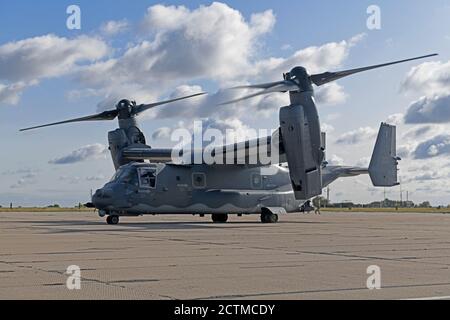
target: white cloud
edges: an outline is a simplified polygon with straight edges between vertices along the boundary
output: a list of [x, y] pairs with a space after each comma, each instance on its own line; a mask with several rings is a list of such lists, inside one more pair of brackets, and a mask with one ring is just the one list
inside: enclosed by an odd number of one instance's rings
[[66, 164], [71, 164], [91, 159], [96, 159], [105, 157], [108, 150], [107, 146], [97, 143], [95, 144], [87, 145], [73, 151], [69, 154], [65, 156], [48, 161], [51, 164], [59, 164], [57, 165]]
[[222, 145], [226, 143], [232, 142], [238, 142], [257, 138], [258, 137], [263, 137], [270, 136], [272, 132], [270, 129], [262, 130], [262, 135], [258, 130], [251, 128], [238, 119], [230, 119], [226, 120], [216, 119], [208, 119], [204, 123], [205, 130], [210, 129], [214, 129], [219, 130], [222, 134], [224, 138], [223, 143], [217, 143], [218, 145]]
[[[201, 122], [201, 127], [194, 127], [194, 122], [188, 122], [181, 121], [176, 125], [172, 127], [161, 127], [153, 132], [152, 137], [155, 140], [169, 140], [171, 137], [173, 132], [178, 129], [186, 129], [192, 134], [197, 134], [205, 140], [202, 140], [204, 146], [208, 145], [212, 142], [218, 145], [243, 141], [256, 138], [257, 137], [263, 137], [270, 136], [275, 128], [271, 129], [264, 129], [260, 132], [259, 130], [251, 128], [238, 119], [228, 119], [224, 120], [209, 118], [204, 118], [202, 119], [197, 119], [196, 123]], [[208, 129], [218, 130], [222, 135], [223, 140], [219, 141], [212, 139], [215, 141], [210, 141], [206, 134]], [[221, 138], [216, 136], [216, 132], [210, 132], [216, 138]]]
[[321, 131], [326, 133], [328, 134], [332, 133], [335, 129], [333, 126], [323, 122], [321, 124]]
[[442, 96], [435, 95], [430, 97], [423, 97], [416, 101], [411, 104], [408, 109], [404, 118], [405, 118], [405, 124], [437, 123], [446, 123], [450, 122], [450, 95], [446, 95]]
[[[289, 95], [284, 93], [275, 93], [267, 95], [258, 96], [251, 99], [228, 105], [218, 105], [223, 102], [233, 100], [246, 95], [252, 92], [251, 90], [221, 90], [216, 93], [177, 102], [171, 104], [163, 107], [151, 110], [143, 115], [142, 118], [151, 119], [158, 119], [181, 118], [187, 120], [203, 118], [213, 118], [232, 121], [235, 119], [253, 119], [257, 116], [268, 118], [278, 117], [278, 110], [284, 106], [289, 105]], [[198, 86], [189, 86], [183, 85], [175, 89], [168, 97], [171, 98], [188, 95], [204, 91], [202, 87]], [[112, 104], [113, 100], [106, 104]]]
[[334, 121], [338, 119], [342, 116], [340, 113], [330, 113], [332, 114], [328, 114], [326, 117], [326, 120], [329, 121]]
[[[228, 118], [237, 118], [256, 112], [267, 117], [272, 116], [282, 106], [289, 105], [289, 95], [281, 93], [276, 93], [269, 95], [256, 97], [252, 99], [230, 105], [222, 106], [218, 107], [217, 104], [226, 101], [232, 100], [255, 91], [247, 90], [221, 90], [214, 94], [211, 94], [198, 100], [189, 100], [178, 103], [178, 107], [170, 106], [166, 108], [162, 108], [155, 111], [154, 116], [158, 118], [183, 117], [184, 118], [209, 117], [214, 114], [221, 119]], [[341, 64], [347, 55], [349, 48], [354, 45], [354, 40], [337, 43], [326, 44], [319, 47], [312, 47], [296, 52], [293, 57], [285, 59], [272, 59], [256, 62], [254, 67], [247, 76], [247, 78], [252, 78], [254, 82], [277, 80], [281, 79], [282, 73], [287, 71], [296, 65], [309, 65], [317, 70], [332, 69]], [[322, 87], [317, 90], [316, 96], [318, 105], [327, 105], [338, 104], [344, 102], [347, 96], [343, 91], [343, 88], [337, 84], [333, 83]], [[201, 87], [197, 86], [182, 86], [191, 89], [184, 92], [186, 94], [202, 91]], [[242, 80], [234, 83], [250, 83]], [[331, 49], [337, 49], [336, 53]], [[307, 60], [311, 59], [315, 61]]]
[[397, 126], [404, 123], [404, 114], [400, 113], [396, 113], [396, 114], [389, 115], [387, 119], [386, 118], [386, 123]]
[[362, 157], [364, 158], [360, 158], [356, 163], [355, 166], [360, 167], [368, 168], [366, 167], [368, 167], [371, 159], [370, 157]]
[[[216, 93], [176, 102], [160, 108], [153, 109], [143, 115], [142, 118], [153, 119], [162, 119], [177, 118], [186, 120], [190, 120], [206, 118], [213, 118], [232, 121], [235, 119], [254, 117], [254, 115], [269, 117], [281, 107], [285, 105], [289, 104], [289, 97], [285, 94], [276, 94], [264, 96], [260, 96], [253, 99], [244, 101], [230, 105], [219, 105], [220, 103], [238, 98], [250, 92], [246, 90], [221, 90]], [[167, 98], [174, 98], [204, 91], [202, 87], [196, 85], [192, 86], [183, 85], [176, 88]]]
[[405, 117], [405, 124], [411, 124], [434, 123], [450, 123], [450, 61], [447, 62], [435, 61], [433, 62], [427, 62], [414, 67], [409, 71], [405, 79], [402, 83], [401, 87], [404, 92], [409, 92], [424, 95], [419, 99], [412, 102], [408, 108]]
[[79, 63], [97, 60], [105, 56], [108, 52], [108, 46], [101, 40], [86, 36], [81, 36], [74, 39], [69, 39], [49, 34], [51, 35], [47, 35], [8, 43], [0, 46], [0, 71], [1, 69], [0, 79], [12, 82], [36, 80], [42, 78], [57, 77], [71, 72]]
[[28, 185], [34, 183], [32, 182], [31, 182], [25, 179], [22, 178], [20, 179], [14, 184], [9, 187], [12, 189], [19, 189], [24, 187]]
[[413, 126], [402, 135], [401, 140], [404, 141], [418, 141], [421, 139], [434, 136], [446, 131], [446, 126], [444, 125], [416, 125], [414, 126]]
[[431, 181], [437, 180], [443, 177], [436, 171], [427, 171], [411, 177], [406, 180], [405, 182], [409, 182], [414, 181], [418, 182]]
[[376, 130], [370, 127], [360, 127], [362, 128], [345, 133], [339, 137], [336, 141], [337, 144], [347, 144], [351, 145], [360, 143], [373, 138], [376, 136], [377, 132]]
[[[408, 158], [415, 157], [415, 152], [420, 144], [432, 140], [438, 136], [445, 135], [449, 129], [447, 125], [440, 125], [437, 124], [433, 125], [417, 125], [413, 126], [408, 130], [403, 133], [397, 140], [400, 143], [397, 148], [397, 155], [403, 158]], [[419, 153], [423, 154], [423, 150], [418, 150]]]
[[26, 86], [27, 85], [23, 82], [19, 82], [8, 85], [5, 85], [0, 83], [0, 103], [3, 103], [13, 105], [17, 104], [19, 102], [22, 92]]
[[[253, 14], [247, 21], [240, 12], [222, 3], [215, 2], [210, 5], [204, 5], [192, 10], [182, 6], [171, 6], [157, 5], [149, 7], [141, 26], [142, 41], [130, 46], [123, 55], [87, 66], [79, 73], [77, 78], [84, 86], [98, 90], [100, 95], [107, 96], [110, 105], [125, 96], [143, 103], [167, 94], [169, 89], [194, 80], [206, 79], [215, 81], [222, 87], [251, 82], [263, 82], [282, 79], [282, 74], [297, 65], [303, 65], [311, 72], [321, 72], [339, 67], [348, 55], [349, 50], [365, 36], [361, 34], [348, 40], [334, 42], [299, 50], [289, 57], [260, 59], [259, 55], [264, 36], [272, 30], [276, 20], [272, 10]], [[247, 92], [235, 90], [234, 92], [222, 91], [204, 99], [202, 104], [193, 108], [176, 112], [163, 110], [152, 114], [164, 117], [209, 117], [217, 103], [227, 101], [226, 97], [239, 97]], [[245, 106], [268, 116], [288, 101], [286, 94], [272, 97], [262, 97], [246, 101]], [[337, 104], [345, 101], [346, 95], [338, 84], [331, 84], [317, 90], [318, 104]], [[238, 105], [223, 107], [220, 116], [236, 114], [240, 115], [241, 111], [236, 112]]]
[[[0, 47], [7, 52], [9, 64], [19, 61], [22, 68], [17, 67], [5, 73], [3, 81], [11, 82], [16, 78], [31, 81], [76, 73], [74, 79], [81, 87], [69, 93], [69, 98], [76, 99], [86, 95], [104, 97], [98, 106], [99, 110], [112, 109], [120, 99], [127, 98], [142, 103], [150, 103], [167, 96], [176, 96], [204, 91], [201, 87], [191, 83], [197, 80], [209, 80], [222, 87], [228, 87], [236, 84], [263, 82], [282, 79], [283, 73], [298, 65], [305, 66], [311, 74], [340, 68], [348, 56], [351, 48], [364, 38], [364, 34], [349, 39], [301, 49], [286, 57], [261, 58], [260, 51], [264, 38], [273, 28], [276, 21], [274, 13], [270, 10], [252, 14], [248, 20], [238, 11], [222, 3], [216, 2], [193, 9], [182, 6], [171, 6], [157, 5], [149, 7], [141, 24], [141, 33], [135, 42], [128, 45], [122, 55], [121, 50], [110, 50], [102, 40], [86, 36], [70, 39], [50, 35], [28, 39]], [[236, 119], [246, 120], [256, 116], [273, 117], [280, 107], [289, 103], [288, 94], [276, 94], [259, 97], [240, 103], [220, 107], [216, 104], [247, 94], [245, 90], [220, 90], [216, 94], [192, 99], [146, 112], [143, 117], [152, 119], [175, 118], [187, 119], [216, 117], [221, 120], [232, 121]], [[319, 106], [343, 103], [347, 96], [340, 85], [333, 83], [317, 89], [316, 95]], [[104, 34], [115, 34], [130, 27], [128, 20], [107, 21], [101, 28]], [[10, 91], [0, 87], [0, 99], [5, 91], [4, 100], [16, 102], [20, 93], [5, 94]], [[113, 52], [117, 55], [105, 59], [109, 52]]]
[[402, 91], [418, 93], [429, 95], [442, 94], [450, 94], [450, 61], [446, 62], [427, 62], [414, 67], [410, 70], [402, 84]]
[[101, 33], [107, 36], [113, 36], [126, 31], [129, 27], [129, 22], [125, 19], [121, 19], [123, 20], [112, 20], [102, 24], [100, 28]]
[[265, 11], [260, 13], [256, 13], [251, 15], [250, 24], [252, 29], [255, 34], [264, 34], [270, 32], [273, 28], [275, 24], [276, 20], [276, 18], [272, 10], [267, 10]]
[[73, 39], [69, 39], [49, 34], [44, 36], [36, 37], [7, 43], [0, 46], [0, 81], [4, 82], [0, 86], [0, 102], [11, 104], [17, 104], [21, 93], [27, 86], [35, 84], [41, 79], [61, 76], [75, 71], [76, 68], [86, 62], [91, 62], [99, 59], [105, 56], [108, 52], [108, 47], [103, 41], [87, 36], [80, 36]]
[[[401, 140], [402, 144], [398, 147], [397, 154], [401, 157], [406, 157], [414, 159], [414, 163], [426, 163], [426, 165], [411, 167], [407, 171], [418, 172], [414, 177], [410, 174], [404, 178], [413, 185], [409, 188], [415, 188], [416, 192], [433, 193], [439, 194], [445, 187], [446, 180], [449, 176], [445, 169], [448, 165], [445, 161], [450, 152], [450, 138], [448, 134], [450, 119], [450, 61], [448, 62], [427, 62], [412, 68], [408, 73], [401, 87], [404, 92], [422, 95], [420, 98], [410, 104], [404, 115], [404, 124], [415, 125], [403, 134]], [[430, 168], [440, 168], [439, 175]], [[402, 166], [408, 168], [409, 162], [405, 162]], [[422, 124], [433, 124], [431, 125], [420, 125]]]
[[262, 36], [270, 30], [275, 22], [275, 18], [271, 10], [252, 15], [250, 21], [246, 21], [239, 11], [233, 9], [222, 3], [215, 3], [192, 10], [182, 7], [156, 5], [149, 8], [143, 23], [143, 40], [129, 47], [121, 56], [87, 66], [76, 77], [84, 86], [98, 90], [100, 94], [112, 101], [125, 97], [142, 102], [153, 101], [168, 91], [169, 88], [197, 79], [212, 79], [219, 80], [230, 79], [249, 72], [251, 68], [251, 60], [255, 54]]
[[336, 83], [332, 83], [319, 87], [316, 91], [315, 97], [318, 104], [321, 105], [334, 105], [341, 104], [345, 102], [348, 96], [344, 91], [344, 88]]
[[3, 172], [2, 171], [2, 175], [27, 175], [31, 174], [36, 175], [36, 173], [40, 171], [39, 169], [23, 168], [15, 170], [7, 170]]
[[183, 6], [169, 6], [157, 5], [149, 7], [143, 23], [145, 33], [153, 35], [152, 41], [145, 41], [129, 50], [115, 68], [120, 69], [132, 63], [134, 59], [139, 57], [140, 71], [137, 75], [138, 78], [147, 77], [149, 73], [161, 80], [169, 78], [185, 79], [209, 77], [219, 79], [225, 79], [234, 77], [247, 71], [250, 66], [250, 60], [255, 52], [260, 36], [270, 31], [276, 21], [272, 11], [253, 14], [250, 21], [246, 21], [240, 12], [222, 3], [215, 2], [208, 6], [201, 6], [195, 10], [190, 10]]
[[254, 75], [260, 75], [265, 80], [280, 80], [281, 75], [296, 66], [302, 66], [306, 68], [310, 74], [318, 73], [327, 71], [331, 71], [336, 68], [341, 66], [344, 61], [348, 56], [350, 49], [366, 36], [362, 34], [351, 38], [349, 41], [345, 40], [338, 42], [332, 42], [319, 46], [311, 46], [297, 51], [291, 56], [287, 58], [271, 58], [257, 61], [253, 70]]
[[397, 155], [401, 158], [409, 158], [414, 150], [415, 149], [415, 145], [413, 144], [403, 144], [397, 147]]
[[425, 141], [421, 142], [413, 152], [414, 158], [417, 159], [426, 159], [435, 157], [443, 155], [450, 155], [450, 135], [446, 134], [441, 134]]
[[35, 184], [38, 181], [36, 180], [37, 174], [35, 173], [30, 171], [22, 176], [20, 179], [18, 179], [16, 183], [10, 186], [11, 189], [18, 189], [23, 188], [29, 185]]
[[331, 166], [343, 166], [344, 164], [344, 160], [340, 157], [334, 154], [333, 154], [331, 158], [328, 160], [328, 164]]
[[59, 180], [64, 182], [65, 184], [69, 183], [70, 184], [78, 184], [81, 180], [82, 179], [78, 176], [73, 176], [63, 175], [59, 177]]
[[[277, 116], [277, 112], [281, 107], [289, 105], [289, 95], [285, 93], [275, 93], [266, 95], [255, 98], [245, 101], [246, 107], [243, 108], [249, 108], [256, 109], [258, 113], [266, 117]], [[236, 97], [241, 97], [244, 93], [237, 91], [235, 91]]]
[[108, 179], [102, 174], [97, 174], [99, 175], [95, 175], [86, 177], [86, 181], [105, 181], [103, 180]]
[[152, 137], [153, 140], [170, 139], [171, 135], [173, 130], [169, 127], [162, 127], [157, 129], [153, 132]]

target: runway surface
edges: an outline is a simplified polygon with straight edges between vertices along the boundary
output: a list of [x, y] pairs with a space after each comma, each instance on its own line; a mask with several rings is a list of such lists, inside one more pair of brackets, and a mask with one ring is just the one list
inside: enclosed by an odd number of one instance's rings
[[[237, 217], [231, 216], [228, 224], [211, 224], [209, 217], [182, 216], [123, 218], [118, 226], [109, 226], [94, 213], [0, 213], [0, 299], [270, 299], [375, 299], [446, 298], [450, 297], [450, 215], [439, 214], [353, 213], [324, 213], [320, 216], [295, 214], [281, 216], [278, 224], [260, 224], [258, 216]], [[67, 290], [65, 269], [70, 265], [78, 265], [81, 270], [81, 290]], [[381, 290], [370, 290], [366, 288], [367, 268], [372, 265], [379, 266], [381, 271]]]

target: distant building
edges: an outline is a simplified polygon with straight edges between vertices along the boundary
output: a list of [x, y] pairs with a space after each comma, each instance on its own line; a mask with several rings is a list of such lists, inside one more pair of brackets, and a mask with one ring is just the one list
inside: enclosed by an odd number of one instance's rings
[[413, 208], [415, 205], [413, 201], [403, 201], [403, 207], [409, 208]]
[[[350, 201], [343, 201], [340, 203], [331, 203], [328, 205], [329, 207], [342, 208], [398, 208], [412, 208], [416, 206], [413, 201], [402, 201], [386, 199], [382, 201], [376, 201], [366, 204], [356, 204]], [[430, 205], [429, 202], [425, 202], [421, 204], [420, 203], [419, 207], [426, 207]]]

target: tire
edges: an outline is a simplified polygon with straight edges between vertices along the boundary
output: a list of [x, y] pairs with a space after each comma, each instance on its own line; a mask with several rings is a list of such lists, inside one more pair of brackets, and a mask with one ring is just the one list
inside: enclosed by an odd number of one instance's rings
[[228, 219], [228, 214], [212, 214], [212, 221], [215, 223], [226, 223]]
[[262, 214], [261, 215], [261, 222], [264, 223], [277, 223], [278, 221], [278, 215], [276, 214], [268, 213], [264, 213]]
[[119, 216], [115, 215], [112, 215], [108, 216], [106, 220], [107, 222], [107, 224], [113, 225], [117, 225], [119, 222]]

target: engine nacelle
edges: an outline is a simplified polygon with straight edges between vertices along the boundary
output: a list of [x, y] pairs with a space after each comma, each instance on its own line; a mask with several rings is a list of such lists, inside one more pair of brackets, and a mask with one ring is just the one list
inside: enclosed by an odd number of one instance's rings
[[288, 162], [291, 181], [296, 199], [303, 200], [309, 199], [322, 193], [321, 160], [323, 156], [321, 137], [319, 132], [319, 146], [317, 150], [313, 147], [315, 137], [311, 136], [310, 124], [308, 120], [305, 116], [305, 111], [303, 105], [291, 105], [280, 109], [280, 117], [281, 139], [287, 162]]
[[[108, 136], [109, 148], [114, 165], [117, 170], [121, 166], [132, 161], [128, 159], [123, 156], [123, 152], [126, 148], [131, 146], [142, 147], [150, 148], [145, 145], [145, 138], [143, 134], [137, 126], [132, 126], [127, 129], [117, 129], [113, 131], [108, 132]], [[142, 161], [140, 160], [133, 160], [136, 161]]]
[[114, 166], [116, 170], [122, 165], [123, 165], [122, 156], [122, 150], [128, 146], [129, 142], [126, 133], [124, 129], [116, 129], [116, 130], [108, 132], [108, 136], [109, 148], [114, 165]]

